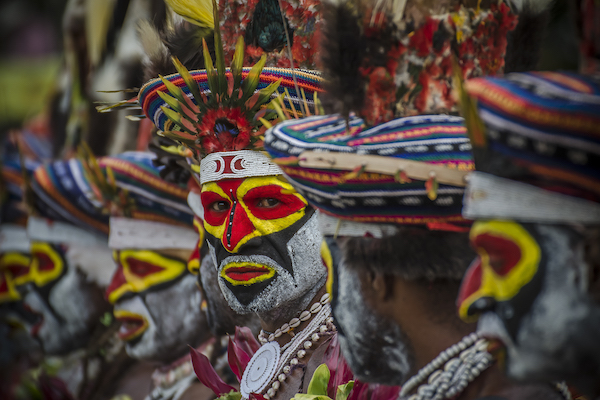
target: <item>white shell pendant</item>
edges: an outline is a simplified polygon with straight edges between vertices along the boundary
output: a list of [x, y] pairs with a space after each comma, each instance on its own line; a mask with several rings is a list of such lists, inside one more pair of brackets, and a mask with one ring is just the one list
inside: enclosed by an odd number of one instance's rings
[[276, 375], [280, 357], [280, 347], [278, 343], [274, 341], [265, 344], [261, 346], [251, 359], [246, 369], [244, 370], [240, 385], [240, 391], [244, 399], [248, 399], [251, 393], [262, 393], [267, 387], [269, 383]]

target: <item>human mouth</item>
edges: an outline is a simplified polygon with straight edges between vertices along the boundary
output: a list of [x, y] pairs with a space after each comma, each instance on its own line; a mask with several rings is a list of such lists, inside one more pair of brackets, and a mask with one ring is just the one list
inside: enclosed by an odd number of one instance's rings
[[262, 282], [273, 277], [275, 273], [275, 269], [264, 265], [248, 263], [231, 263], [224, 268], [221, 274], [221, 276], [234, 285], [251, 285], [260, 282]]
[[130, 341], [142, 335], [144, 331], [148, 328], [148, 323], [146, 319], [142, 316], [138, 314], [123, 310], [115, 310], [114, 315], [116, 320], [121, 323], [118, 333], [119, 339], [126, 341]]

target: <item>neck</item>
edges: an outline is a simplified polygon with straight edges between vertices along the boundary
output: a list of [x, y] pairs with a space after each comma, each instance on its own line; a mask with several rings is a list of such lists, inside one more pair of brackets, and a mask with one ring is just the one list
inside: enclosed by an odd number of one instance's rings
[[[297, 317], [305, 310], [315, 303], [319, 301], [326, 292], [324, 285], [317, 285], [315, 288], [298, 299], [292, 302], [289, 302], [284, 305], [265, 313], [259, 314], [262, 330], [266, 332], [273, 333], [284, 324], [289, 322], [293, 318]], [[277, 342], [282, 345], [288, 342], [293, 337], [287, 334], [278, 338]], [[309, 321], [304, 322], [295, 330], [300, 332], [309, 322]]]

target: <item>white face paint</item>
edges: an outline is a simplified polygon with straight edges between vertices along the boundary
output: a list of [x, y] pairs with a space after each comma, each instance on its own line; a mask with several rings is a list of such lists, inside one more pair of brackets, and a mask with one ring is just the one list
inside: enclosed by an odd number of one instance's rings
[[[291, 260], [293, 275], [285, 268], [269, 257], [262, 255], [233, 255], [223, 259], [218, 268], [220, 287], [228, 303], [233, 310], [241, 314], [253, 312], [260, 314], [270, 313], [276, 309], [287, 308], [293, 305], [296, 311], [306, 308], [315, 295], [323, 286], [326, 280], [327, 271], [323, 264], [320, 253], [322, 238], [318, 228], [317, 213], [314, 213], [311, 217], [293, 236], [286, 245], [289, 258]], [[236, 295], [231, 291], [221, 273], [226, 265], [235, 261], [240, 262], [253, 262], [269, 266], [275, 270], [276, 278], [270, 282], [267, 287], [256, 292], [249, 304], [242, 304]], [[207, 241], [213, 262], [217, 265], [214, 247]]]
[[[36, 335], [40, 341], [45, 353], [51, 355], [62, 355], [85, 346], [93, 331], [100, 323], [100, 316], [109, 310], [109, 305], [103, 298], [103, 290], [95, 282], [91, 282], [85, 274], [77, 267], [78, 263], [70, 259], [67, 252], [64, 274], [55, 281], [41, 288], [31, 286], [24, 298], [24, 303], [34, 311], [42, 316], [43, 320]], [[112, 265], [96, 266], [111, 269]], [[32, 329], [37, 329], [36, 325], [28, 327]]]
[[147, 321], [148, 327], [140, 336], [126, 343], [127, 352], [132, 358], [157, 361], [168, 363], [186, 354], [189, 345], [198, 346], [211, 335], [207, 325], [205, 313], [201, 310], [202, 296], [196, 285], [196, 276], [186, 273], [183, 278], [168, 287], [149, 291], [141, 295], [139, 294], [119, 300], [115, 305], [115, 313], [122, 310], [141, 316]]
[[350, 367], [358, 379], [367, 382], [391, 385], [402, 385], [406, 380], [413, 364], [413, 356], [406, 336], [402, 330], [395, 322], [376, 315], [362, 297], [361, 285], [358, 273], [348, 268], [341, 262], [335, 269], [334, 284], [338, 287], [334, 291], [334, 297], [332, 305], [335, 322], [338, 327], [338, 337], [342, 351]]
[[[517, 380], [566, 380], [571, 383], [580, 382], [584, 386], [593, 384], [600, 376], [600, 306], [593, 303], [586, 292], [587, 266], [584, 260], [582, 244], [573, 239], [573, 235], [564, 227], [556, 225], [531, 225], [542, 251], [542, 260], [539, 273], [543, 273], [543, 281], [542, 288], [529, 309], [518, 310], [520, 303], [512, 304], [522, 317], [517, 321], [513, 321], [497, 309], [482, 315], [479, 320], [478, 331], [486, 336], [500, 339], [507, 349], [506, 366], [507, 375]], [[516, 335], [510, 335], [507, 325], [518, 322]]]

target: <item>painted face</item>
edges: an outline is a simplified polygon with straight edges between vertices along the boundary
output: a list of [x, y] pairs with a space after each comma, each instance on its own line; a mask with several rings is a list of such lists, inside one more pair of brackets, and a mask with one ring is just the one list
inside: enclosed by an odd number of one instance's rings
[[210, 252], [219, 274], [219, 284], [230, 306], [238, 313], [265, 312], [306, 295], [310, 291], [322, 287], [317, 284], [325, 278], [326, 271], [322, 265], [320, 251], [320, 235], [317, 229], [317, 220], [313, 209], [307, 206], [307, 201], [279, 176], [224, 180], [203, 185], [201, 199], [204, 210], [206, 237]]
[[[21, 279], [29, 281], [28, 289], [24, 297], [24, 304], [40, 316], [39, 321], [29, 327], [33, 336], [39, 339], [45, 352], [50, 355], [63, 354], [84, 346], [95, 328], [99, 323], [100, 316], [109, 309], [108, 304], [102, 299], [102, 290], [98, 285], [94, 271], [104, 270], [110, 261], [108, 248], [88, 248], [82, 249], [75, 245], [53, 244], [42, 242], [31, 242], [31, 263], [28, 273], [21, 276]], [[85, 259], [85, 266], [82, 262], [81, 251], [94, 255]]]
[[332, 260], [328, 279], [331, 283], [332, 299], [332, 308], [335, 324], [338, 329], [338, 337], [343, 354], [353, 372], [354, 371], [357, 378], [365, 382], [393, 385], [402, 385], [410, 376], [411, 368], [413, 364], [413, 354], [403, 331], [395, 322], [379, 315], [368, 305], [362, 295], [361, 278], [358, 272], [346, 266], [340, 255], [340, 251], [335, 240], [328, 238], [326, 240]]
[[202, 247], [204, 243], [204, 232], [203, 221], [200, 217], [195, 216], [193, 221], [194, 229], [198, 235], [198, 241], [193, 251], [188, 260], [187, 267], [189, 272], [194, 275], [198, 274], [200, 269], [201, 251]]
[[112, 253], [118, 267], [106, 292], [106, 297], [114, 306], [114, 316], [122, 324], [118, 334], [126, 343], [127, 353], [134, 358], [167, 362], [179, 357], [187, 351], [187, 344], [197, 345], [207, 338], [205, 316], [201, 309], [202, 297], [195, 283], [197, 277], [188, 273], [186, 260], [190, 252], [185, 250], [158, 252], [146, 250], [122, 250]]
[[522, 224], [512, 221], [478, 221], [472, 226], [471, 242], [479, 255], [467, 272], [462, 285], [458, 301], [459, 313], [463, 319], [471, 321], [479, 317], [478, 330], [487, 337], [499, 339], [505, 346], [506, 354], [502, 353], [500, 359], [504, 361], [507, 374], [515, 379], [536, 379], [581, 381], [587, 377], [593, 380], [600, 374], [600, 343], [597, 339], [600, 335], [600, 307], [592, 301], [586, 292], [588, 269], [584, 256], [582, 235], [570, 227], [558, 225]]
[[31, 259], [31, 255], [18, 252], [6, 252], [0, 255], [0, 304], [12, 303], [21, 300], [21, 295], [19, 292], [19, 287], [21, 287], [29, 281], [28, 277], [30, 268]]

